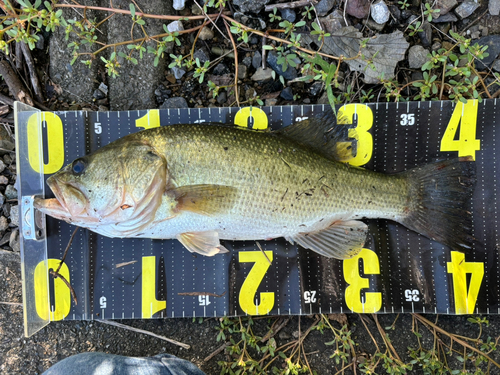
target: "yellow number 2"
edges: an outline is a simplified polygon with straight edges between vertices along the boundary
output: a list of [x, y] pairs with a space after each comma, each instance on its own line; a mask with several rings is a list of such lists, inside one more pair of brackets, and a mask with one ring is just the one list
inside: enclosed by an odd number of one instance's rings
[[[465, 104], [460, 102], [456, 105], [447, 127], [441, 141], [440, 150], [445, 152], [450, 151], [458, 151], [458, 156], [461, 157], [471, 156], [475, 161], [475, 153], [480, 150], [480, 140], [476, 138], [476, 130], [478, 106], [477, 100], [470, 100]], [[457, 131], [460, 126], [459, 136], [457, 140], [455, 139]]]
[[[455, 308], [455, 314], [469, 314], [473, 313], [482, 281], [484, 276], [484, 264], [480, 262], [465, 262], [465, 254], [455, 251], [451, 251], [451, 262], [447, 262], [447, 272], [452, 274]], [[469, 287], [467, 287], [467, 274], [471, 274]]]
[[159, 110], [157, 109], [152, 109], [148, 110], [147, 114], [135, 120], [135, 126], [139, 128], [149, 129], [154, 128], [160, 127], [160, 123]]
[[265, 255], [259, 251], [247, 251], [239, 253], [239, 263], [254, 262], [255, 264], [251, 269], [241, 288], [239, 295], [239, 300], [240, 308], [246, 313], [250, 315], [263, 315], [268, 314], [270, 310], [274, 307], [275, 297], [274, 292], [266, 292], [260, 293], [260, 303], [257, 305], [254, 301], [257, 290], [270, 266], [269, 262], [273, 260], [273, 251], [265, 251]]
[[349, 284], [345, 291], [345, 300], [348, 307], [351, 311], [359, 313], [373, 313], [379, 311], [382, 305], [382, 294], [379, 292], [366, 292], [364, 302], [361, 297], [361, 290], [369, 287], [369, 279], [361, 277], [359, 267], [359, 260], [363, 260], [364, 274], [380, 274], [380, 269], [378, 257], [374, 251], [365, 248], [360, 251], [358, 255], [343, 261], [343, 271], [345, 281]]

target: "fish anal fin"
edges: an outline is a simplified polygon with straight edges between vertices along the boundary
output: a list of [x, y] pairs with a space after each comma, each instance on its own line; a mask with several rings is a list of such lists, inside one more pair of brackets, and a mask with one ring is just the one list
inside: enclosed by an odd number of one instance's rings
[[225, 212], [233, 206], [235, 199], [237, 189], [233, 187], [221, 185], [216, 185], [202, 184], [200, 185], [191, 185], [183, 186], [167, 190], [167, 194], [172, 193], [177, 202], [175, 209], [175, 211], [188, 211], [204, 215], [210, 216]]
[[205, 231], [203, 232], [191, 232], [183, 233], [177, 236], [177, 239], [191, 252], [198, 253], [207, 256], [213, 256], [220, 253], [225, 253], [229, 251], [226, 248], [220, 244], [218, 232], [214, 231]]
[[287, 238], [291, 243], [295, 242], [303, 247], [314, 251], [326, 257], [341, 259], [347, 259], [352, 257], [359, 253], [363, 247], [367, 238], [368, 228], [366, 224], [360, 221], [354, 220], [336, 221], [327, 228], [316, 232], [306, 233], [301, 233]]

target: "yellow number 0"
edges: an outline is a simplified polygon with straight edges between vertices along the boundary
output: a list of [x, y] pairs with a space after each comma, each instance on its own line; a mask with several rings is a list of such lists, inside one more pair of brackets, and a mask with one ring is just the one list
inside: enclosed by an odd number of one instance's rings
[[369, 279], [360, 276], [359, 267], [359, 259], [363, 259], [364, 271], [365, 274], [380, 274], [380, 269], [378, 257], [374, 251], [367, 249], [362, 249], [359, 254], [349, 259], [343, 260], [343, 271], [345, 281], [349, 284], [345, 292], [345, 300], [348, 307], [351, 311], [359, 313], [370, 313], [379, 311], [382, 305], [382, 294], [379, 292], [366, 292], [366, 301], [361, 301], [361, 290], [369, 287]]
[[[45, 262], [40, 262], [36, 267], [34, 273], [34, 282], [35, 302], [37, 314], [43, 319], [56, 321], [64, 319], [69, 314], [71, 306], [71, 298], [70, 291], [67, 285], [59, 278], [54, 278], [54, 296], [55, 302], [53, 307], [52, 316], [50, 316], [51, 308], [49, 305], [49, 287], [47, 283], [47, 274], [50, 269], [57, 269], [61, 260], [55, 259], [48, 259], [46, 268]], [[70, 274], [67, 265], [64, 262], [59, 272], [70, 284]]]
[[[355, 140], [347, 142], [339, 142], [337, 146], [340, 155], [347, 155], [346, 159], [340, 160], [343, 162], [347, 162], [351, 165], [356, 166], [361, 166], [369, 162], [372, 156], [373, 150], [373, 140], [372, 136], [369, 132], [373, 124], [373, 112], [368, 106], [359, 104], [347, 104], [340, 108], [337, 115], [339, 125], [346, 125], [352, 123], [352, 120], [355, 114], [357, 117], [357, 127], [348, 129], [348, 137]], [[356, 142], [356, 155], [352, 153], [354, 141]]]
[[241, 288], [239, 295], [239, 300], [240, 308], [246, 313], [252, 315], [263, 315], [268, 314], [270, 310], [274, 307], [275, 297], [274, 292], [266, 292], [260, 293], [260, 304], [256, 305], [254, 299], [258, 288], [270, 266], [269, 262], [273, 260], [273, 251], [265, 251], [266, 257], [261, 251], [247, 251], [239, 253], [239, 263], [254, 262], [255, 264], [250, 271]]
[[267, 116], [265, 112], [259, 108], [255, 107], [244, 107], [239, 110], [236, 114], [234, 120], [234, 124], [244, 127], [248, 127], [248, 120], [251, 116], [254, 120], [253, 129], [263, 130], [268, 128], [268, 120]]

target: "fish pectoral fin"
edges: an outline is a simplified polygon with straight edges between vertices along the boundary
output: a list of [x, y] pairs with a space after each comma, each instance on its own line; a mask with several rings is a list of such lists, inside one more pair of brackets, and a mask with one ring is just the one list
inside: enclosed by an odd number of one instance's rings
[[317, 232], [305, 233], [301, 233], [287, 238], [291, 243], [295, 242], [305, 248], [310, 249], [326, 257], [341, 259], [347, 259], [352, 257], [359, 253], [363, 247], [365, 243], [368, 231], [367, 225], [361, 221], [353, 220], [347, 221], [337, 221], [327, 228]]
[[207, 256], [212, 256], [221, 253], [227, 253], [228, 251], [225, 247], [220, 244], [218, 232], [214, 231], [206, 231], [204, 232], [189, 232], [180, 234], [176, 237], [189, 251], [201, 254]]
[[217, 185], [202, 184], [200, 185], [191, 185], [183, 186], [168, 190], [167, 193], [173, 193], [177, 202], [176, 211], [188, 211], [209, 216], [215, 215], [229, 210], [233, 205], [235, 200], [237, 189], [231, 186]]

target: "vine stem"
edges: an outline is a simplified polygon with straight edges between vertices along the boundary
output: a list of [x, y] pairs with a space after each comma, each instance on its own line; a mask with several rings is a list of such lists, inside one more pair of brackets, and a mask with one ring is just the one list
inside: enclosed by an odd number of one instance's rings
[[229, 24], [225, 21], [224, 22], [233, 46], [234, 55], [235, 67], [235, 96], [238, 106], [240, 106], [239, 97], [239, 92], [237, 82], [238, 84], [238, 59], [237, 48], [234, 39], [230, 30], [230, 28]]

